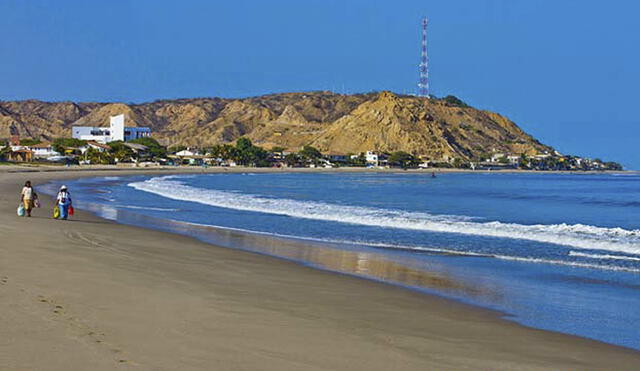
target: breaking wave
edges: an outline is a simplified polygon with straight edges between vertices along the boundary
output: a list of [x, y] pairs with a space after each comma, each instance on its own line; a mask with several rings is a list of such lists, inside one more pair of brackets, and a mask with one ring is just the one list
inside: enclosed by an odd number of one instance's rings
[[278, 198], [193, 187], [178, 180], [173, 176], [153, 178], [145, 181], [130, 183], [129, 187], [175, 200], [195, 202], [211, 206], [246, 211], [266, 213], [300, 218], [378, 227], [425, 231], [524, 240], [568, 246], [575, 248], [640, 255], [640, 230], [629, 230], [621, 228], [609, 228], [578, 224], [526, 225], [494, 221], [488, 222], [479, 222], [467, 217], [442, 215], [346, 205]]
[[623, 255], [599, 254], [592, 254], [573, 251], [569, 251], [569, 256], [579, 257], [592, 259], [611, 260], [624, 260], [629, 261], [640, 262], [640, 257], [636, 257]]

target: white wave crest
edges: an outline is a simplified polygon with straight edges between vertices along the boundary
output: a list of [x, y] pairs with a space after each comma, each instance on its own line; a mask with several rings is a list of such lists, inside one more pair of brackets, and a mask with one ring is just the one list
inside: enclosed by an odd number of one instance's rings
[[622, 260], [640, 262], [640, 257], [635, 257], [622, 255], [600, 254], [591, 254], [573, 251], [569, 251], [569, 256], [581, 257], [586, 258], [594, 259], [613, 260]]
[[636, 273], [640, 273], [640, 269], [635, 268], [606, 265], [586, 263], [576, 262], [572, 262], [561, 260], [547, 259], [537, 258], [519, 257], [511, 256], [495, 255], [494, 258], [505, 260], [516, 261], [528, 263], [535, 263], [546, 264], [561, 265], [579, 268], [593, 269], [608, 270], [624, 272]]
[[114, 205], [114, 207], [138, 210], [160, 211], [178, 211], [179, 209], [174, 208], [170, 208], [150, 207], [137, 206], [129, 205]]
[[128, 184], [133, 188], [177, 200], [194, 202], [217, 207], [239, 210], [274, 214], [309, 219], [388, 228], [392, 228], [504, 238], [525, 240], [569, 246], [576, 248], [602, 250], [640, 255], [640, 230], [628, 230], [620, 228], [606, 228], [580, 224], [528, 225], [497, 222], [475, 222], [465, 217], [432, 215], [425, 213], [334, 204], [319, 202], [266, 197], [262, 196], [199, 188], [187, 185], [171, 177], [158, 177], [143, 181]]

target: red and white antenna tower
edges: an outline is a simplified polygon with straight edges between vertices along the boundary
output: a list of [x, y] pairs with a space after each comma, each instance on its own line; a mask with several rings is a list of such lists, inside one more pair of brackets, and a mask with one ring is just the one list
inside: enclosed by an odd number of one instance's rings
[[428, 18], [424, 17], [422, 21], [421, 26], [422, 31], [421, 48], [421, 61], [419, 67], [419, 75], [420, 73], [418, 88], [418, 96], [425, 97], [429, 98], [429, 80], [428, 65], [427, 42], [427, 32]]

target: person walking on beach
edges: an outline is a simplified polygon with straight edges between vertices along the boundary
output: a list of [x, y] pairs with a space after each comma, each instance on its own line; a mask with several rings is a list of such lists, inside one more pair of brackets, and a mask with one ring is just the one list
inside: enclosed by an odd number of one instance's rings
[[31, 217], [31, 212], [37, 200], [37, 194], [33, 189], [30, 181], [26, 181], [21, 193], [21, 201], [23, 205], [26, 217]]
[[60, 189], [57, 195], [56, 200], [56, 205], [59, 209], [59, 219], [66, 220], [69, 214], [69, 209], [72, 205], [72, 201], [69, 193], [66, 186], [64, 184]]

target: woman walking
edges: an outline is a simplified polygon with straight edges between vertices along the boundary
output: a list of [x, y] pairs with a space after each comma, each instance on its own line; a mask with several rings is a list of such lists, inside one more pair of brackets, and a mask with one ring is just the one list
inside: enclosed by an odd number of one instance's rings
[[33, 189], [30, 181], [26, 181], [21, 193], [21, 201], [23, 205], [26, 217], [31, 217], [31, 212], [37, 199], [37, 194]]
[[72, 201], [66, 186], [64, 184], [60, 189], [56, 198], [56, 205], [59, 209], [59, 219], [66, 220], [69, 214], [69, 209], [72, 205]]

